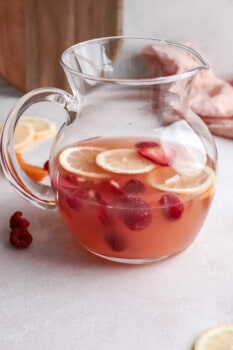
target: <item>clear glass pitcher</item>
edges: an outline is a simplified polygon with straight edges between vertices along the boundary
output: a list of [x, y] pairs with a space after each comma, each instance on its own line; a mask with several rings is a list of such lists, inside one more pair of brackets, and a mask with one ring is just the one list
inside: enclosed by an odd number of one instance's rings
[[[46, 209], [57, 207], [63, 220], [81, 245], [91, 252], [104, 258], [120, 262], [139, 263], [154, 261], [173, 255], [186, 249], [197, 236], [203, 224], [209, 209], [215, 189], [217, 153], [214, 141], [205, 124], [189, 110], [189, 97], [193, 81], [199, 70], [208, 69], [208, 65], [198, 53], [188, 47], [163, 40], [131, 37], [111, 37], [93, 40], [78, 44], [66, 50], [62, 55], [61, 62], [73, 94], [54, 88], [41, 88], [28, 93], [20, 99], [7, 118], [3, 128], [1, 143], [1, 158], [3, 170], [7, 179], [30, 202]], [[55, 137], [49, 156], [49, 174], [51, 186], [31, 181], [22, 170], [17, 161], [14, 148], [14, 130], [19, 119], [29, 107], [41, 101], [48, 101], [58, 104], [66, 110], [67, 118]], [[172, 65], [177, 60], [183, 63], [175, 74]]]

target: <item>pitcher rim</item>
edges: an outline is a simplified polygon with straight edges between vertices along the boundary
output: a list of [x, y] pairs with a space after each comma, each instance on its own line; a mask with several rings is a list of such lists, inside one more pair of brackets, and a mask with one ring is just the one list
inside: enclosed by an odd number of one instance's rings
[[[188, 78], [194, 75], [199, 71], [205, 69], [209, 69], [210, 67], [203, 57], [196, 51], [190, 47], [186, 45], [165, 39], [155, 37], [137, 36], [120, 35], [118, 36], [109, 36], [97, 38], [79, 42], [69, 47], [62, 53], [61, 57], [60, 62], [65, 71], [69, 72], [84, 79], [90, 80], [98, 82], [112, 83], [116, 83], [128, 85], [147, 85], [154, 84], [169, 83]], [[103, 42], [111, 40], [118, 40], [121, 39], [133, 39], [153, 41], [160, 44], [161, 46], [165, 46], [165, 45], [181, 49], [184, 51], [188, 52], [199, 60], [200, 64], [193, 68], [185, 72], [164, 76], [152, 78], [112, 78], [100, 77], [76, 71], [76, 70], [69, 67], [65, 62], [65, 57], [76, 48], [77, 48], [94, 43]]]

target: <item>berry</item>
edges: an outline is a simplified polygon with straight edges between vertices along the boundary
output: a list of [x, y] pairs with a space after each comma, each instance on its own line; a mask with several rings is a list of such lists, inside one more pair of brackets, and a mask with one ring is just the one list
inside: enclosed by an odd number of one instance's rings
[[114, 180], [112, 180], [104, 182], [105, 190], [112, 193], [117, 195], [121, 195], [122, 193], [122, 191], [119, 184]]
[[120, 203], [121, 206], [119, 210], [126, 225], [132, 230], [142, 230], [148, 226], [151, 222], [152, 220], [152, 216], [151, 212], [150, 207], [145, 201], [138, 197], [122, 196]]
[[30, 224], [28, 220], [22, 217], [22, 213], [21, 211], [17, 211], [11, 216], [10, 221], [10, 227], [11, 229], [20, 228], [24, 228], [26, 229]]
[[126, 243], [125, 238], [121, 235], [118, 234], [114, 232], [113, 232], [109, 234], [108, 234], [105, 239], [108, 244], [113, 251], [120, 252], [124, 251], [126, 247]]
[[111, 219], [108, 208], [108, 204], [101, 196], [98, 192], [94, 194], [96, 195], [95, 196], [96, 200], [99, 205], [97, 209], [97, 214], [98, 218], [103, 225], [106, 226], [111, 224]]
[[184, 207], [180, 200], [176, 195], [172, 194], [164, 194], [160, 199], [160, 201], [159, 201], [162, 206], [163, 211], [165, 216], [168, 218], [172, 219], [176, 219], [180, 218], [183, 212], [184, 208]]
[[47, 170], [48, 172], [49, 168], [49, 161], [47, 160], [44, 164], [43, 166], [44, 170]]
[[32, 236], [26, 228], [21, 227], [17, 227], [13, 229], [12, 230], [10, 234], [10, 241], [11, 245], [17, 248], [27, 248], [32, 242]]
[[140, 193], [145, 191], [145, 187], [143, 183], [140, 180], [136, 179], [131, 179], [127, 181], [123, 187], [123, 191], [128, 194], [135, 194]]
[[69, 190], [69, 191], [66, 197], [67, 204], [68, 204], [70, 208], [77, 210], [80, 210], [82, 207], [82, 200], [84, 200], [88, 198], [88, 189], [84, 186], [79, 185], [78, 187]]
[[170, 148], [165, 148], [160, 145], [155, 145], [157, 146], [151, 147], [145, 146], [138, 149], [139, 154], [157, 164], [165, 166], [168, 166], [172, 164], [174, 160], [176, 154], [175, 150], [174, 150]]

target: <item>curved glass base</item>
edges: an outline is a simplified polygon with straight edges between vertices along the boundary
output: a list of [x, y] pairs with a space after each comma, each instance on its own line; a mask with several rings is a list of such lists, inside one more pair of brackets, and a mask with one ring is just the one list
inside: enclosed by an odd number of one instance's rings
[[[147, 264], [160, 261], [168, 258], [172, 256], [171, 255], [167, 255], [158, 257], [150, 258], [120, 258], [108, 256], [105, 256], [95, 252], [95, 251], [88, 250], [88, 251], [97, 256], [106, 260], [107, 260], [118, 263], [126, 264], [130, 264], [134, 265], [138, 264]], [[175, 255], [177, 254], [172, 254]]]

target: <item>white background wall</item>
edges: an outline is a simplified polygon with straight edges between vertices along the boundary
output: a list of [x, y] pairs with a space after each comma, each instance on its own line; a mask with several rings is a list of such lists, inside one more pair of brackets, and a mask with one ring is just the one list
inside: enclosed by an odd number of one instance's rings
[[153, 36], [175, 41], [189, 41], [198, 46], [199, 50], [211, 65], [217, 75], [227, 78], [233, 78], [233, 0], [124, 0], [124, 8], [123, 33], [130, 35]]

